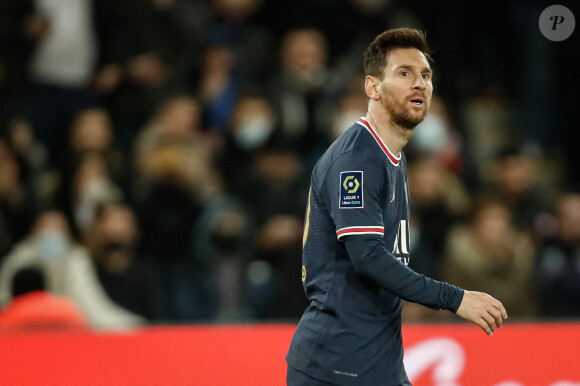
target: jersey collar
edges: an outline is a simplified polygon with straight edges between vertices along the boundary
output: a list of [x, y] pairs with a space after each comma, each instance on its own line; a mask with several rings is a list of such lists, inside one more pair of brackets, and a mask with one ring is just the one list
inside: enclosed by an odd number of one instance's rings
[[398, 166], [401, 158], [400, 154], [397, 158], [388, 148], [376, 131], [368, 121], [362, 116], [357, 122], [359, 124], [367, 129], [367, 130], [373, 137], [381, 149], [390, 161], [394, 166]]

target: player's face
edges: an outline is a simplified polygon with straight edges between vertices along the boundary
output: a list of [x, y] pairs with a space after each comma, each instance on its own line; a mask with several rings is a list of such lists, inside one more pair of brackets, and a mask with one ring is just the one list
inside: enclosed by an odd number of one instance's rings
[[379, 90], [382, 104], [391, 118], [392, 122], [404, 128], [412, 129], [423, 121], [429, 110], [433, 90], [432, 79], [432, 71], [424, 54], [419, 50], [412, 48], [397, 48], [387, 53], [387, 62]]

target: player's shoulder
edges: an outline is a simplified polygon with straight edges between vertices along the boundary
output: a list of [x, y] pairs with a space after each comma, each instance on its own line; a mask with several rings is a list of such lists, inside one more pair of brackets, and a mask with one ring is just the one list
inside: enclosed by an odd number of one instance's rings
[[384, 161], [377, 150], [377, 146], [373, 139], [364, 126], [355, 123], [332, 144], [322, 156], [315, 167], [313, 175], [313, 186], [322, 187], [329, 176], [333, 181], [346, 171], [352, 171], [363, 172], [374, 179], [380, 179], [383, 173]]
[[323, 156], [329, 164], [335, 163], [336, 161], [361, 163], [366, 162], [381, 155], [377, 152], [377, 148], [372, 136], [365, 127], [360, 120], [351, 125], [341, 136], [336, 139]]

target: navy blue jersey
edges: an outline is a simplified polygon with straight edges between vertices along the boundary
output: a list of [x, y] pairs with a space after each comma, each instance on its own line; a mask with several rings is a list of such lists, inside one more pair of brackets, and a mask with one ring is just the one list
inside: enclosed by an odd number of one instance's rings
[[313, 170], [305, 220], [302, 277], [305, 293], [311, 303], [300, 320], [286, 357], [289, 365], [314, 378], [337, 385], [403, 385], [408, 383], [403, 364], [403, 349], [401, 331], [401, 315], [403, 300], [419, 303], [434, 309], [449, 309], [455, 313], [462, 299], [463, 289], [425, 277], [407, 267], [410, 258], [409, 233], [410, 206], [405, 157], [403, 153], [398, 157], [392, 154], [367, 120], [362, 118], [330, 146]]

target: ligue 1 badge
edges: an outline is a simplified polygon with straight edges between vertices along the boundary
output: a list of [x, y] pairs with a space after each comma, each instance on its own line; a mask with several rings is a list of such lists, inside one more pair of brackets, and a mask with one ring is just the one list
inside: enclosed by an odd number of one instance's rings
[[346, 171], [340, 173], [340, 187], [339, 208], [343, 209], [358, 208], [363, 208], [363, 171]]

